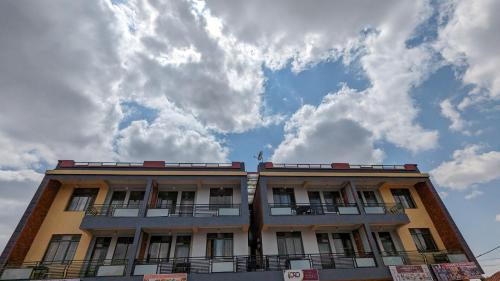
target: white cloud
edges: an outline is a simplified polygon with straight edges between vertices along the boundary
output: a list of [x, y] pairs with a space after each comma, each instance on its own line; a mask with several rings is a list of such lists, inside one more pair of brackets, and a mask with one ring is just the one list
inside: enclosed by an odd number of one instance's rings
[[[475, 1], [457, 0], [455, 1], [450, 1], [445, 5], [443, 10], [449, 18], [449, 22], [440, 29], [438, 42], [436, 44], [437, 48], [440, 49], [444, 58], [452, 63], [466, 67], [465, 73], [462, 78], [465, 83], [471, 83], [476, 85], [481, 89], [487, 89], [490, 97], [496, 99], [500, 98], [500, 70], [497, 65], [500, 65], [500, 37], [498, 31], [500, 24], [500, 18], [496, 15], [500, 8], [500, 2], [493, 0], [481, 0]], [[479, 91], [473, 91], [473, 95]]]
[[462, 118], [460, 113], [451, 102], [449, 99], [444, 99], [440, 104], [441, 113], [444, 117], [448, 118], [451, 122], [449, 128], [454, 131], [459, 131], [463, 130], [466, 124], [466, 123]]
[[500, 214], [497, 214], [495, 220], [498, 222], [500, 222]]
[[443, 197], [443, 199], [448, 197], [449, 193], [444, 191], [440, 191], [439, 194], [442, 199]]
[[481, 152], [482, 147], [478, 145], [469, 145], [462, 149], [454, 151], [452, 160], [444, 162], [430, 172], [438, 184], [449, 189], [460, 190], [465, 190], [470, 187], [478, 184], [490, 182], [496, 179], [500, 178], [500, 151], [495, 151]]
[[472, 190], [469, 194], [465, 195], [464, 199], [470, 200], [475, 198], [483, 194], [483, 192], [478, 190]]
[[227, 157], [229, 152], [214, 136], [197, 121], [195, 117], [184, 112], [173, 107], [163, 111], [159, 115], [153, 122], [149, 123], [145, 120], [135, 121], [129, 126], [121, 131], [117, 143], [117, 148], [119, 156], [126, 159], [139, 160], [165, 160], [169, 162], [221, 162], [228, 161]]

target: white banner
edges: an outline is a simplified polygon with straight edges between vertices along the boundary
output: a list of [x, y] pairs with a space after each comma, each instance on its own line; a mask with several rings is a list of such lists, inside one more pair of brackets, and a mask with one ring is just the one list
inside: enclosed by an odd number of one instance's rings
[[396, 266], [389, 266], [390, 271], [394, 281], [433, 281], [432, 275], [429, 269], [426, 265], [400, 265]]
[[287, 281], [319, 281], [319, 275], [318, 270], [314, 269], [300, 269], [298, 270], [285, 270], [284, 273], [284, 280]]

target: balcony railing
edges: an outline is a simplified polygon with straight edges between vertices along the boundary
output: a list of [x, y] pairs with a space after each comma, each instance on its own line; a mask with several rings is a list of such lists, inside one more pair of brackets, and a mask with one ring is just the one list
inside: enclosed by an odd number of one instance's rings
[[121, 217], [135, 217], [139, 216], [140, 212], [141, 204], [107, 204], [103, 205], [97, 204], [88, 207], [86, 211], [86, 215], [91, 216], [100, 216]]
[[212, 258], [206, 257], [171, 258], [165, 259], [136, 260], [133, 275], [157, 274], [180, 273], [209, 273], [232, 272], [274, 271], [281, 271], [287, 269], [302, 269], [311, 268], [318, 269], [357, 268], [376, 267], [375, 259], [372, 253], [358, 253], [350, 255], [340, 254], [314, 254], [292, 255], [252, 256], [238, 256], [216, 257]]
[[410, 265], [431, 264], [448, 263], [465, 262], [469, 261], [467, 257], [463, 252], [443, 251], [429, 252], [407, 251], [398, 251], [394, 252], [382, 252], [382, 257], [385, 265]]
[[155, 207], [150, 207], [147, 211], [146, 216], [151, 217], [155, 217], [159, 216], [166, 217], [178, 216], [203, 217], [233, 216], [240, 216], [240, 204], [180, 204], [178, 205], [163, 205]]
[[270, 215], [276, 216], [281, 215], [326, 215], [330, 214], [343, 215], [355, 215], [360, 214], [359, 210], [358, 205], [354, 203], [334, 204], [300, 204], [269, 204], [270, 211]]
[[30, 280], [53, 279], [67, 279], [88, 277], [121, 276], [125, 276], [127, 265], [127, 260], [118, 260], [79, 261], [76, 260], [72, 261], [46, 262], [28, 262], [21, 265], [6, 265], [1, 271], [0, 280]]
[[[151, 207], [146, 210], [146, 217], [207, 217], [230, 216], [240, 216], [240, 204], [180, 204], [178, 205], [163, 205], [155, 207]], [[127, 217], [138, 217], [141, 213], [141, 208], [140, 204], [130, 204], [126, 205], [122, 204], [109, 204], [105, 205], [94, 205], [89, 207], [86, 212], [86, 215], [91, 216]]]
[[390, 214], [397, 215], [404, 214], [405, 210], [401, 204], [396, 204], [376, 203], [366, 203], [368, 204], [363, 204], [363, 208], [364, 208], [366, 214]]

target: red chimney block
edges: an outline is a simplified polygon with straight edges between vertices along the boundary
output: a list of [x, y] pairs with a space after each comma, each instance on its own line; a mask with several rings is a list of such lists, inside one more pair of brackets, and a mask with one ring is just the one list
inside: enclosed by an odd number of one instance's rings
[[232, 167], [230, 168], [237, 169], [241, 169], [241, 162], [232, 162]]
[[70, 167], [74, 167], [75, 161], [73, 160], [59, 160], [58, 163], [58, 167], [63, 168]]
[[272, 169], [273, 167], [273, 163], [271, 162], [265, 162], [264, 165], [265, 168], [268, 169]]
[[416, 171], [417, 169], [417, 164], [404, 164], [404, 166], [405, 170]]
[[332, 163], [331, 166], [334, 169], [350, 169], [350, 164], [348, 163]]
[[143, 167], [152, 168], [164, 168], [165, 166], [165, 161], [144, 161], [143, 163]]

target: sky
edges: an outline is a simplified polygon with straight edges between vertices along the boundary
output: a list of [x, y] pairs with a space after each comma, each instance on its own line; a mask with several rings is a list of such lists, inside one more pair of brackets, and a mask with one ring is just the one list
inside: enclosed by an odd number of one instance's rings
[[[258, 151], [263, 151], [265, 160], [283, 163], [319, 163], [348, 162], [354, 164], [418, 164], [421, 171], [429, 172], [438, 191], [476, 256], [500, 244], [500, 132], [500, 18], [495, 13], [500, 10], [500, 1], [488, 0], [403, 1], [399, 0], [313, 1], [284, 0], [270, 1], [148, 1], [144, 0], [44, 1], [7, 0], [0, 3], [0, 249], [4, 246], [47, 169], [52, 169], [60, 158], [82, 161], [127, 161], [164, 160], [168, 162], [245, 162], [247, 171], [256, 171]], [[500, 249], [479, 259], [488, 275], [500, 269]]]

